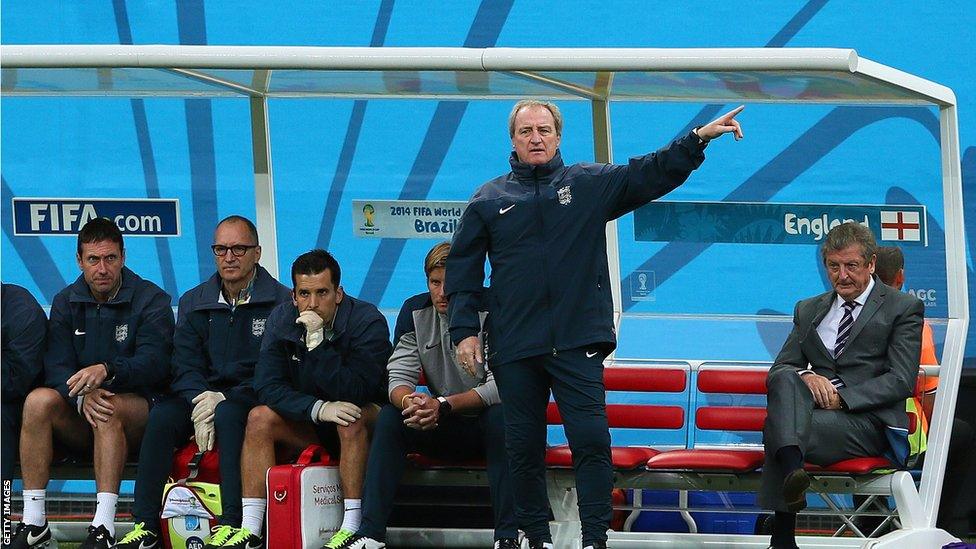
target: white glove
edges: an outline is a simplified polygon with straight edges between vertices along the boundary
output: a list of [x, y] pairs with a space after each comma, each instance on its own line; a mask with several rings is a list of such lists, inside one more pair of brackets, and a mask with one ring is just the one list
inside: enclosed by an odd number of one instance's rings
[[199, 451], [208, 451], [213, 449], [215, 440], [215, 429], [212, 421], [201, 421], [197, 422], [194, 422], [194, 437], [198, 447]]
[[222, 393], [213, 391], [205, 391], [191, 400], [195, 405], [191, 415], [191, 420], [196, 424], [199, 422], [212, 422], [215, 414], [216, 406], [226, 398]]
[[361, 410], [358, 406], [347, 402], [338, 401], [334, 402], [325, 402], [319, 409], [317, 413], [317, 418], [318, 422], [332, 422], [342, 426], [347, 426], [360, 418], [362, 414]]
[[296, 324], [303, 324], [306, 329], [306, 345], [309, 352], [315, 349], [324, 339], [324, 335], [323, 331], [324, 321], [315, 311], [308, 310], [302, 312], [296, 320]]

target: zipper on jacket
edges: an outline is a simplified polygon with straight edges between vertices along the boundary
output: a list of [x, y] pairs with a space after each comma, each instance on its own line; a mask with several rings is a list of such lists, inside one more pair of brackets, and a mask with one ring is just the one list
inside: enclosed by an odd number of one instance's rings
[[540, 238], [543, 249], [541, 254], [544, 275], [545, 293], [548, 304], [548, 309], [550, 336], [550, 343], [553, 357], [559, 356], [555, 344], [555, 333], [553, 327], [553, 303], [549, 281], [548, 271], [549, 271], [544, 247], [545, 241], [545, 226], [543, 216], [542, 198], [540, 191], [540, 185], [538, 177], [537, 168], [533, 168], [533, 177], [535, 184], [535, 190], [536, 206], [538, 209], [538, 213], [537, 217], [540, 231]]

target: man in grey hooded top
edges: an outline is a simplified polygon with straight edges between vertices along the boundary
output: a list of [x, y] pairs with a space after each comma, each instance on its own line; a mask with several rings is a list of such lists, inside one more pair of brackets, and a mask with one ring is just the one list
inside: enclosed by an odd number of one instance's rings
[[[429, 292], [409, 298], [402, 307], [394, 332], [395, 348], [387, 367], [389, 403], [381, 410], [375, 427], [364, 487], [363, 522], [357, 534], [348, 543], [351, 548], [381, 548], [396, 489], [405, 466], [407, 453], [418, 451], [429, 457], [452, 459], [486, 458], [494, 514], [495, 548], [512, 549], [519, 547], [511, 482], [505, 455], [504, 422], [500, 400], [492, 373], [482, 363], [470, 370], [460, 366], [448, 331], [447, 300], [443, 290], [446, 259], [451, 245], [445, 242], [435, 246], [426, 257], [425, 270]], [[427, 384], [430, 394], [417, 391], [417, 384]]]

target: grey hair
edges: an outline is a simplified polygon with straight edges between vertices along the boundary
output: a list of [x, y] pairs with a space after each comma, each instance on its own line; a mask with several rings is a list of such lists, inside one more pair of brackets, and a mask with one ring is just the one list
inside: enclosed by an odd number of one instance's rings
[[553, 103], [549, 101], [536, 100], [532, 99], [524, 99], [515, 104], [509, 116], [508, 120], [510, 137], [514, 137], [515, 131], [515, 119], [519, 111], [525, 108], [534, 107], [543, 107], [550, 111], [554, 120], [555, 130], [557, 136], [561, 136], [563, 125], [563, 117], [558, 107]]
[[861, 246], [861, 255], [866, 263], [870, 263], [876, 254], [877, 246], [874, 235], [870, 229], [856, 222], [849, 221], [836, 226], [829, 231], [821, 247], [821, 255], [824, 262], [828, 253], [837, 252], [856, 244]]

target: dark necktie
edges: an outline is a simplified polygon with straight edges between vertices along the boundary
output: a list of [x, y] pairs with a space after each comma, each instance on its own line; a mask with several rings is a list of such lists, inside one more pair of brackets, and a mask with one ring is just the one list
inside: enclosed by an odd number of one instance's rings
[[843, 304], [843, 315], [838, 325], [838, 329], [834, 351], [834, 358], [838, 357], [844, 349], [850, 334], [854, 322], [853, 311], [859, 304], [855, 301], [848, 301]]

